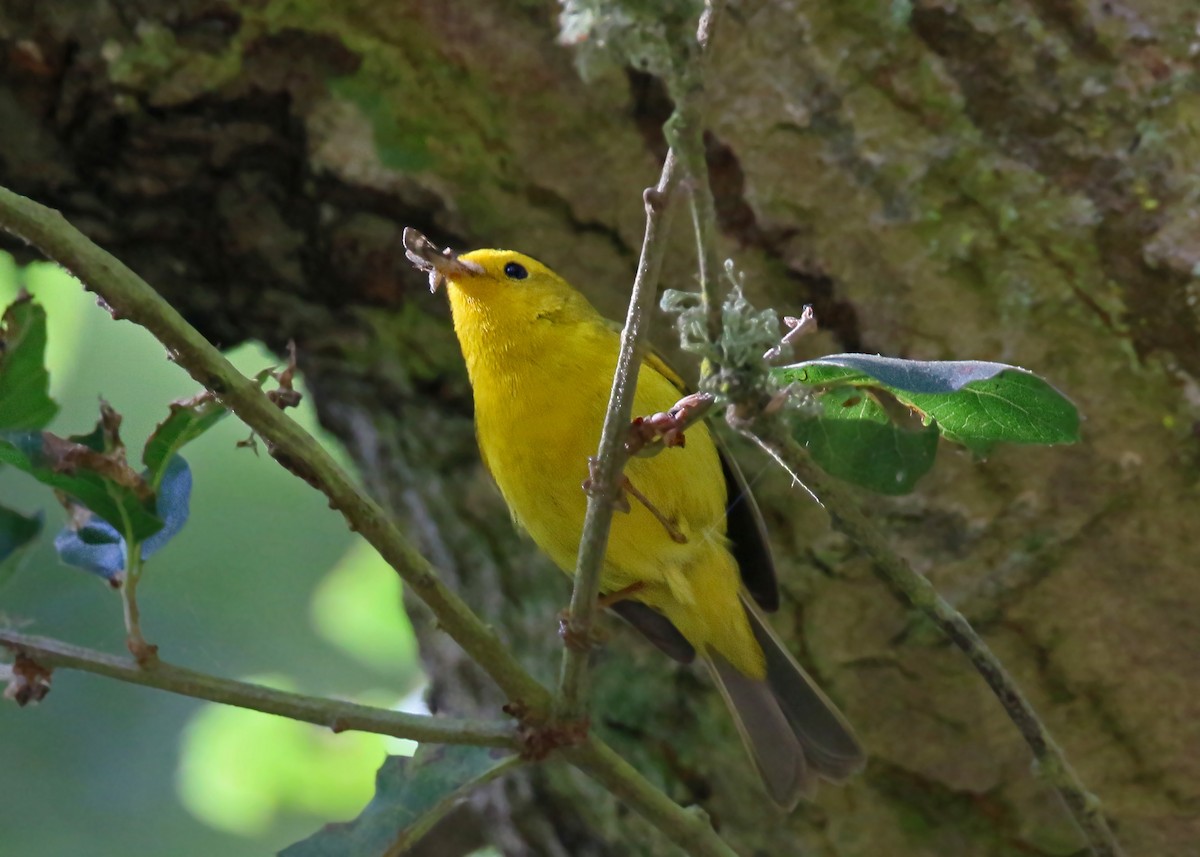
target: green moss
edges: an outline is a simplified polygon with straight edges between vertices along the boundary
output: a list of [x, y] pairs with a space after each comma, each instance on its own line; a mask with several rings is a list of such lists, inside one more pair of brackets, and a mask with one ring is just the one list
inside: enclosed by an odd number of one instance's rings
[[204, 94], [215, 91], [237, 78], [242, 69], [240, 45], [235, 41], [225, 50], [216, 53], [192, 49], [179, 44], [173, 32], [155, 21], [138, 24], [136, 31], [137, 42], [121, 43], [111, 40], [105, 44], [102, 53], [107, 62], [110, 79], [115, 83], [134, 90], [145, 92], [151, 105], [165, 107], [192, 101]]
[[497, 124], [503, 114], [483, 67], [475, 68], [471, 51], [448, 51], [445, 32], [431, 32], [417, 13], [399, 13], [387, 4], [364, 2], [331, 6], [318, 0], [273, 0], [259, 9], [246, 2], [244, 9], [248, 26], [274, 32], [292, 28], [329, 35], [358, 57], [359, 66], [353, 74], [331, 77], [326, 81], [333, 95], [356, 105], [371, 122], [376, 152], [382, 165], [398, 172], [435, 174], [452, 181], [481, 181], [504, 173], [503, 164], [497, 152], [502, 150], [503, 134]]
[[377, 152], [380, 162], [388, 168], [400, 171], [419, 171], [432, 168], [435, 161], [427, 141], [433, 129], [418, 123], [404, 121], [406, 114], [396, 110], [393, 101], [379, 90], [369, 75], [357, 75], [332, 82], [331, 89], [335, 95], [344, 98], [359, 107], [372, 123]]

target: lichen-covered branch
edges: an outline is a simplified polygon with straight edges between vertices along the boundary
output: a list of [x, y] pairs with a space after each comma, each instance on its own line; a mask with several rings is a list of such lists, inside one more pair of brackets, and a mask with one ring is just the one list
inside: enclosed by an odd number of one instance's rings
[[706, 814], [697, 808], [682, 810], [661, 792], [651, 786], [623, 759], [602, 742], [590, 738], [585, 744], [565, 751], [568, 759], [578, 768], [600, 783], [620, 800], [624, 801], [666, 833], [692, 857], [735, 857], [736, 852], [712, 832], [711, 824]]

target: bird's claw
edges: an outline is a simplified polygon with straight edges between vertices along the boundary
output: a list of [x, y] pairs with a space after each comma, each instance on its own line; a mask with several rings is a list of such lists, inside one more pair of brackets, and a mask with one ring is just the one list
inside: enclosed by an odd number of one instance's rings
[[686, 444], [686, 430], [708, 411], [714, 401], [712, 395], [707, 393], [694, 393], [680, 399], [670, 410], [645, 417], [637, 417], [631, 423], [625, 443], [626, 452], [631, 455], [654, 455], [663, 448], [682, 447]]

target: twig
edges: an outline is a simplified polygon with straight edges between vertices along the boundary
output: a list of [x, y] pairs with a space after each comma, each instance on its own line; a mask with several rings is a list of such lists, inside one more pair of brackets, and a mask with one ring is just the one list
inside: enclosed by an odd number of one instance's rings
[[487, 722], [408, 714], [344, 701], [308, 696], [205, 674], [160, 661], [145, 667], [130, 659], [71, 645], [57, 640], [0, 630], [0, 644], [46, 669], [69, 669], [83, 671], [191, 697], [277, 715], [330, 728], [335, 732], [350, 731], [368, 732], [425, 742], [520, 748], [519, 740], [512, 722]]
[[141, 630], [140, 611], [137, 599], [137, 588], [140, 581], [142, 568], [141, 545], [135, 540], [130, 539], [126, 546], [126, 565], [120, 586], [126, 632], [126, 647], [134, 656], [138, 664], [146, 665], [157, 659], [157, 647], [146, 641]]
[[[675, 154], [669, 150], [658, 184], [645, 192], [646, 226], [641, 256], [634, 283], [600, 442], [590, 483], [587, 505], [565, 633], [576, 639], [589, 639], [597, 608], [601, 572], [615, 505], [618, 501], [622, 470], [628, 458], [624, 445], [632, 415], [633, 398], [640, 366], [640, 345], [645, 333], [645, 321], [655, 298], [668, 225], [669, 199], [680, 175]], [[565, 646], [561, 668], [559, 691], [555, 709], [559, 719], [578, 719], [583, 715], [588, 652], [586, 647]]]
[[[622, 442], [628, 434], [640, 362], [640, 343], [645, 335], [645, 322], [655, 297], [669, 223], [671, 194], [679, 178], [679, 153], [674, 144], [667, 154], [658, 184], [644, 193], [646, 224], [641, 253], [622, 336], [620, 350], [592, 476], [565, 632], [574, 639], [589, 639], [597, 608], [601, 571], [614, 509], [619, 496], [621, 472], [628, 458]], [[709, 54], [708, 45], [715, 18], [724, 5], [724, 0], [708, 0], [697, 34], [698, 62], [694, 63], [676, 109], [665, 129], [670, 137], [678, 125], [693, 127], [698, 121], [704, 58]], [[567, 646], [564, 651], [555, 710], [559, 719], [577, 719], [584, 714], [588, 650]]]
[[813, 463], [807, 452], [796, 443], [780, 420], [765, 416], [750, 418], [736, 413], [736, 407], [730, 409], [730, 425], [761, 447], [811, 492], [828, 511], [834, 527], [852, 539], [872, 559], [874, 572], [891, 588], [933, 621], [965, 654], [990, 687], [1032, 751], [1041, 776], [1057, 790], [1087, 840], [1092, 854], [1098, 857], [1120, 857], [1124, 854], [1103, 814], [1098, 798], [1089, 792], [1042, 720], [1006, 669], [966, 619], [938, 593], [934, 586], [891, 549], [880, 529], [872, 524], [854, 497]]
[[564, 750], [564, 755], [570, 762], [602, 785], [619, 800], [625, 802], [658, 829], [667, 835], [691, 857], [736, 857], [736, 852], [714, 832], [707, 814], [698, 808], [683, 810], [665, 795], [636, 774], [635, 769], [606, 745], [592, 737], [582, 745]]
[[785, 316], [783, 320], [785, 325], [788, 329], [777, 344], [763, 354], [763, 359], [769, 364], [781, 362], [786, 354], [790, 354], [792, 345], [799, 339], [816, 332], [817, 328], [817, 321], [811, 305], [805, 305], [799, 317]]
[[171, 306], [127, 266], [88, 240], [57, 212], [0, 187], [0, 227], [40, 248], [46, 256], [64, 266], [115, 310], [119, 317], [131, 320], [150, 331], [192, 377], [216, 395], [266, 442], [272, 457], [328, 497], [332, 507], [342, 512], [352, 530], [360, 533], [402, 577], [406, 585], [434, 612], [440, 626], [483, 668], [512, 700], [519, 700], [533, 708], [548, 708], [551, 694], [520, 665], [497, 635], [453, 592], [440, 581], [434, 569], [406, 539], [377, 502], [360, 492], [349, 476], [307, 432], [278, 408], [253, 380], [245, 377]]

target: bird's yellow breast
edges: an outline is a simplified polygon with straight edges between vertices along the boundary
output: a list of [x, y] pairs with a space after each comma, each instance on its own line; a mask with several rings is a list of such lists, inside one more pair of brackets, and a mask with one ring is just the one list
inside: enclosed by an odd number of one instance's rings
[[[596, 453], [620, 339], [602, 324], [550, 325], [536, 337], [537, 350], [517, 373], [478, 366], [472, 380], [476, 393], [476, 421], [481, 451], [514, 517], [562, 569], [573, 572], [588, 499], [581, 486], [588, 475], [588, 458]], [[603, 587], [610, 591], [697, 561], [695, 555], [724, 544], [724, 484], [716, 451], [706, 427], [698, 425], [688, 431], [686, 446], [651, 458], [634, 458], [626, 467], [625, 476], [688, 541], [680, 545], [643, 504], [631, 499], [629, 513], [617, 512], [610, 532]], [[651, 366], [642, 365], [634, 402], [634, 413], [646, 415], [670, 409], [681, 393]]]

